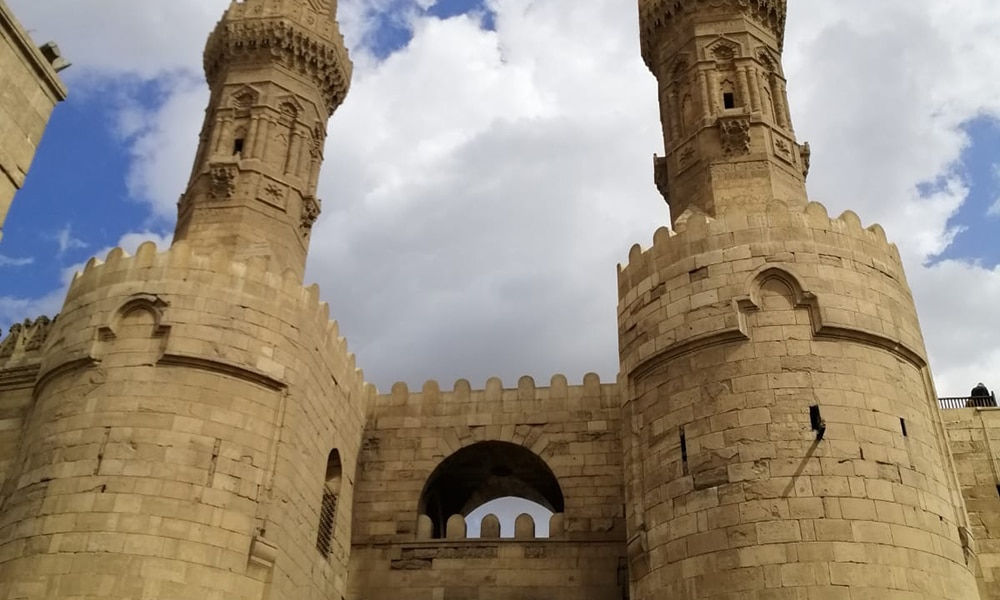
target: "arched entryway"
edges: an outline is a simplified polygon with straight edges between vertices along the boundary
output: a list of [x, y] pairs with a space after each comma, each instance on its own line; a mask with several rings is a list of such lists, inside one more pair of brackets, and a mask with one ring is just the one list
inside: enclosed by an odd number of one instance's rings
[[433, 471], [422, 492], [419, 507], [420, 514], [427, 515], [433, 524], [433, 538], [444, 538], [446, 522], [453, 515], [465, 516], [486, 503], [502, 498], [514, 497], [536, 503], [554, 513], [562, 513], [564, 509], [563, 493], [556, 477], [544, 460], [526, 448], [509, 442], [489, 441], [474, 444], [458, 451], [447, 458]]

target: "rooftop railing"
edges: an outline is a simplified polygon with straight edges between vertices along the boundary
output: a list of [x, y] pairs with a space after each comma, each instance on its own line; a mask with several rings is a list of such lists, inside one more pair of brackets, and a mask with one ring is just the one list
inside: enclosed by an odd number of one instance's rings
[[995, 392], [989, 396], [950, 397], [939, 398], [939, 405], [942, 410], [969, 408], [998, 408]]

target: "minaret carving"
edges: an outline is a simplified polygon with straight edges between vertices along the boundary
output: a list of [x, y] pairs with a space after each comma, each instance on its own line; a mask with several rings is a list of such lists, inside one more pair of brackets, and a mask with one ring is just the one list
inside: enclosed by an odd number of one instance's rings
[[654, 158], [656, 183], [667, 201], [675, 221], [688, 210], [715, 216], [733, 207], [748, 208], [754, 197], [766, 196], [800, 204], [806, 203], [804, 158], [791, 126], [780, 59], [786, 6], [785, 0], [721, 1], [717, 2], [646, 0], [640, 2], [642, 55], [659, 84], [665, 156]]
[[265, 255], [278, 268], [289, 268], [302, 276], [313, 224], [319, 215], [321, 203], [316, 193], [326, 134], [326, 122], [347, 95], [352, 67], [334, 16], [335, 0], [247, 0], [233, 2], [209, 39], [204, 56], [204, 70], [212, 94], [189, 184], [180, 200], [175, 241], [185, 240], [197, 251], [224, 250], [239, 258]]

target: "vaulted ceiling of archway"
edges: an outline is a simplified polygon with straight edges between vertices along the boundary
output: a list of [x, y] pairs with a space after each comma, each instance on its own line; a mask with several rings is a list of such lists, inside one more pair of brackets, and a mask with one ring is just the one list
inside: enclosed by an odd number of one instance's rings
[[421, 509], [433, 519], [444, 519], [455, 514], [467, 514], [485, 503], [498, 498], [513, 496], [533, 501], [555, 512], [562, 512], [564, 508], [564, 499], [558, 482], [552, 472], [542, 459], [530, 451], [520, 446], [504, 442], [482, 442], [460, 450], [441, 463], [428, 480], [421, 502]]

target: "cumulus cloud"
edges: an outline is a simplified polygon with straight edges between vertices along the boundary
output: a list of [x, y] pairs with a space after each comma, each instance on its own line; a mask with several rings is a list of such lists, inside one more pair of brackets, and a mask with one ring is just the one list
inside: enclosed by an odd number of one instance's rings
[[[666, 207], [652, 185], [651, 155], [662, 151], [655, 84], [639, 58], [636, 8], [619, 0], [491, 0], [496, 31], [483, 30], [478, 16], [432, 19], [405, 0], [341, 0], [341, 21], [356, 63], [352, 93], [332, 121], [321, 187], [325, 211], [315, 229], [308, 278], [318, 281], [368, 375], [383, 388], [398, 378], [418, 387], [425, 378], [439, 378], [445, 386], [461, 376], [480, 386], [489, 375], [501, 375], [509, 385], [526, 372], [543, 384], [554, 371], [574, 378], [591, 369], [612, 381], [617, 368], [615, 263], [623, 261], [632, 242], [648, 244], [654, 230], [668, 221]], [[969, 141], [961, 126], [975, 116], [1000, 114], [1000, 79], [989, 77], [1000, 43], [984, 33], [1000, 28], [1000, 5], [993, 0], [844, 0], [834, 3], [791, 3], [786, 54], [793, 117], [800, 140], [810, 140], [814, 153], [809, 193], [835, 213], [852, 208], [868, 223], [881, 222], [904, 253], [941, 393], [961, 395], [975, 382], [1000, 372], [1000, 343], [983, 333], [997, 328], [994, 306], [1000, 298], [1000, 273], [969, 262], [942, 261], [926, 266], [949, 245], [956, 232], [951, 220], [968, 195], [956, 164]], [[125, 103], [118, 127], [134, 158], [128, 177], [131, 193], [167, 221], [186, 182], [207, 95], [199, 78], [199, 51], [225, 0], [113, 0], [84, 8], [56, 0], [10, 0], [21, 16], [58, 40], [82, 72], [165, 81], [166, 98], [155, 107]], [[414, 33], [410, 44], [380, 61], [370, 47], [386, 10]], [[106, 36], [88, 35], [87, 20], [100, 20]]]

